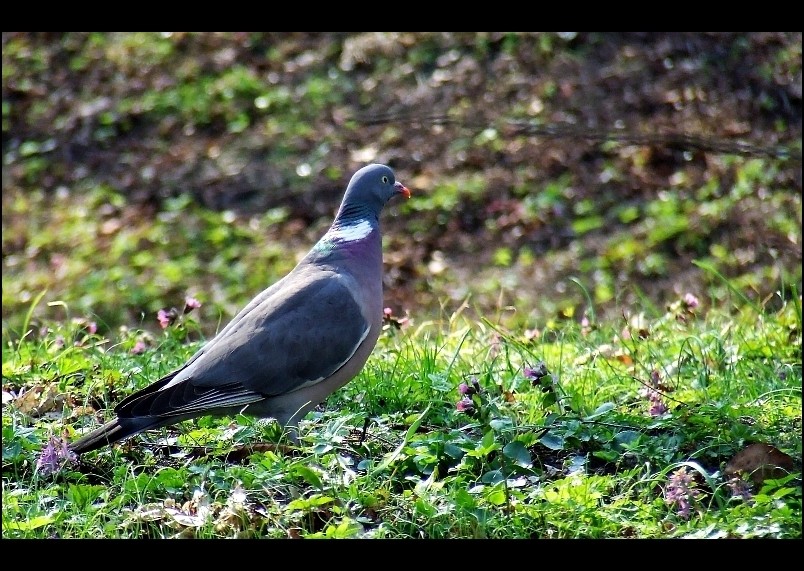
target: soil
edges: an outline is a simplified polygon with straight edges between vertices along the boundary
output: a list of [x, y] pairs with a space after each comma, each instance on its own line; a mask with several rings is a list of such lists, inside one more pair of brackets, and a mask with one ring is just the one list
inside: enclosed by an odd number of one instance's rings
[[[676, 237], [662, 244], [663, 270], [646, 272], [637, 263], [608, 268], [602, 260], [606, 238], [627, 227], [621, 216], [623, 206], [643, 207], [671, 188], [689, 198], [712, 180], [724, 195], [734, 186], [745, 158], [759, 159], [775, 171], [758, 193], [801, 195], [801, 33], [360, 33], [172, 34], [174, 53], [168, 65], [148, 64], [107, 51], [86, 67], [75, 61], [92, 53], [93, 34], [27, 34], [26, 41], [44, 63], [35, 73], [7, 73], [7, 47], [24, 33], [3, 33], [3, 152], [8, 159], [28, 140], [48, 144], [50, 167], [35, 178], [12, 159], [3, 167], [3, 189], [107, 184], [126, 195], [131, 203], [157, 210], [166, 198], [188, 192], [209, 208], [233, 210], [244, 218], [280, 205], [290, 212], [275, 236], [306, 241], [299, 231], [331, 218], [350, 173], [367, 162], [386, 162], [415, 193], [408, 210], [396, 205], [385, 219], [388, 303], [396, 312], [437, 310], [446, 303], [453, 312], [468, 297], [479, 311], [499, 311], [522, 300], [551, 299], [558, 310], [574, 287], [566, 281], [574, 275], [592, 286], [601, 270], [612, 276], [617, 294], [603, 307], [615, 312], [643, 295], [661, 305], [687, 291], [703, 292], [702, 274], [692, 263], [717, 243], [732, 251], [751, 250], [745, 262], [728, 269], [733, 277], [775, 264], [796, 275], [800, 293], [801, 233], [800, 200], [787, 202], [797, 206], [797, 236], [784, 235], [766, 225], [772, 213], [747, 207], [734, 209], [729, 220], [712, 228], [690, 223], [703, 237], [694, 241]], [[134, 106], [124, 112], [125, 102], [176, 84], [178, 77], [221, 75], [237, 65], [285, 91], [290, 100], [278, 109], [298, 121], [295, 133], [288, 119], [259, 110], [248, 95], [245, 127], [232, 128], [239, 118], [226, 115], [236, 105], [199, 111], [190, 117]], [[444, 185], [454, 185], [460, 199], [441, 207], [411, 206]], [[574, 225], [586, 207], [602, 217], [602, 225], [582, 233]], [[545, 199], [558, 183], [558, 199]], [[511, 252], [512, 260], [500, 262], [501, 252]]]

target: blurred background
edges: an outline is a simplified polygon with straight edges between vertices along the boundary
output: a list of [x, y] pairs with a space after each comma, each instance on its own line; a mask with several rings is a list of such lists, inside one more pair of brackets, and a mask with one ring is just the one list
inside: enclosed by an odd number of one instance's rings
[[801, 291], [801, 169], [802, 85], [800, 32], [736, 33], [22, 33], [2, 33], [3, 104], [2, 237], [3, 336], [17, 337], [41, 320], [87, 319], [104, 332], [124, 326], [158, 329], [157, 310], [183, 306], [187, 295], [202, 301], [200, 324], [211, 335], [256, 293], [286, 273], [329, 226], [351, 173], [370, 162], [388, 163], [414, 195], [409, 201], [393, 201], [383, 214], [386, 304], [395, 316], [421, 322], [462, 312], [523, 328], [537, 328], [560, 319], [607, 318], [657, 311], [690, 292], [707, 304], [730, 304], [730, 286], [768, 308]]

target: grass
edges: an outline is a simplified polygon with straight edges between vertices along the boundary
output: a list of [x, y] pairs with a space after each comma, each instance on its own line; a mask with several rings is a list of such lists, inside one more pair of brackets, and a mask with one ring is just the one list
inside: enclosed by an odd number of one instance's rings
[[[198, 326], [190, 313], [154, 337], [154, 345], [138, 355], [130, 351], [140, 332], [132, 330], [109, 336], [93, 333], [85, 321], [55, 322], [14, 340], [5, 335], [3, 357], [3, 536], [8, 538], [275, 537], [464, 538], [530, 538], [801, 537], [801, 304], [790, 302], [773, 311], [745, 304], [736, 291], [732, 309], [707, 309], [686, 297], [662, 311], [631, 315], [621, 323], [558, 322], [537, 332], [508, 331], [490, 321], [470, 321], [460, 315], [425, 323], [392, 319], [364, 371], [303, 422], [300, 447], [280, 447], [282, 434], [274, 423], [247, 418], [203, 419], [136, 437], [50, 471], [36, 467], [40, 452], [53, 435], [71, 437], [94, 424], [125, 395], [179, 365], [197, 349]], [[774, 446], [778, 470], [762, 478], [727, 474], [730, 460], [753, 442]]]

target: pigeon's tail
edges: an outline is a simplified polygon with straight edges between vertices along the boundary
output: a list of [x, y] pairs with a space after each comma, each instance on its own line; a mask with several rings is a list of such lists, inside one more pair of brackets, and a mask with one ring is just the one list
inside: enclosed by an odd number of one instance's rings
[[159, 424], [154, 418], [149, 419], [145, 418], [135, 419], [122, 419], [116, 418], [69, 444], [70, 450], [77, 454], [81, 454], [92, 451], [121, 440], [147, 429], [152, 428]]

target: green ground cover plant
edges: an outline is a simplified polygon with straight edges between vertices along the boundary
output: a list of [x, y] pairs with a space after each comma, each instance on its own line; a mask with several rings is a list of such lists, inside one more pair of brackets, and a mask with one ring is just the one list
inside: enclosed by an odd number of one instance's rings
[[[142, 435], [77, 460], [59, 452], [62, 440], [93, 424], [124, 395], [184, 361], [199, 345], [190, 335], [197, 329], [191, 311], [171, 323], [145, 349], [135, 345], [140, 332], [129, 329], [110, 339], [93, 332], [85, 320], [54, 323], [4, 346], [3, 483], [3, 537], [334, 537], [418, 538], [801, 537], [801, 308], [791, 302], [772, 312], [747, 304], [737, 290], [727, 310], [706, 307], [709, 303], [691, 294], [660, 312], [636, 312], [618, 323], [560, 321], [528, 333], [507, 331], [489, 320], [479, 322], [458, 316], [422, 323], [388, 314], [385, 334], [364, 371], [303, 422], [300, 447], [286, 446], [275, 424], [246, 418], [201, 420]], [[764, 446], [761, 459], [734, 470], [750, 447]]]

